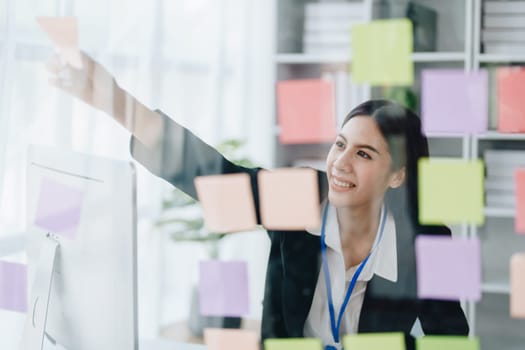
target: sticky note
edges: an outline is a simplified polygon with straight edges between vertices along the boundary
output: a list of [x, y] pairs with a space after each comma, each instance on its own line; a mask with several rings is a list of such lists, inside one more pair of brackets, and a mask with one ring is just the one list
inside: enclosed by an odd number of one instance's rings
[[26, 266], [22, 264], [4, 261], [0, 261], [0, 309], [24, 313], [27, 311], [27, 270]]
[[480, 350], [480, 343], [479, 338], [475, 337], [457, 336], [428, 336], [424, 336], [416, 339], [416, 346], [417, 350], [444, 350], [442, 349], [451, 350]]
[[277, 339], [266, 339], [264, 342], [264, 349], [267, 350], [322, 350], [323, 348], [322, 343], [320, 339], [308, 338], [281, 338]]
[[306, 228], [318, 228], [320, 225], [320, 216], [319, 193], [317, 175], [315, 170], [307, 168], [282, 168], [270, 171], [263, 170], [258, 173], [259, 193], [261, 216], [263, 226], [268, 229], [297, 230], [303, 230]]
[[406, 349], [404, 333], [363, 333], [361, 334], [357, 334], [347, 335], [343, 337], [343, 346], [345, 349], [362, 350], [382, 350], [386, 349], [393, 350], [404, 350]]
[[481, 299], [481, 261], [480, 242], [478, 238], [454, 238], [447, 236], [421, 235], [416, 238], [416, 260], [418, 297], [424, 299], [457, 300], [472, 300], [477, 301]]
[[525, 69], [520, 67], [502, 67], [497, 69], [496, 73], [497, 89], [497, 97], [498, 131], [505, 133], [525, 132], [525, 118], [523, 112], [525, 109], [525, 100], [522, 93], [525, 88]]
[[44, 32], [48, 35], [51, 40], [57, 47], [63, 59], [77, 69], [82, 69], [82, 60], [80, 52], [78, 48], [78, 26], [76, 17], [68, 16], [70, 17], [37, 17], [36, 20]]
[[412, 57], [413, 47], [413, 38], [412, 23], [406, 19], [393, 19], [391, 20], [378, 20], [363, 24], [357, 24], [353, 26], [351, 31], [353, 48], [352, 55], [351, 69], [353, 81], [357, 83], [368, 83], [374, 85], [412, 85], [414, 80], [414, 70]]
[[207, 350], [259, 350], [259, 338], [257, 332], [253, 331], [236, 329], [214, 329], [210, 328], [204, 330], [204, 340]]
[[510, 313], [511, 317], [525, 319], [525, 253], [518, 253], [511, 256], [510, 267]]
[[279, 141], [284, 144], [301, 144], [314, 143], [333, 142], [336, 136], [337, 129], [336, 124], [334, 92], [334, 86], [332, 81], [319, 79], [307, 79], [301, 80], [278, 81], [276, 89], [277, 91], [277, 109], [279, 128]]
[[235, 261], [202, 261], [199, 266], [199, 281], [200, 311], [202, 315], [209, 316], [231, 316], [233, 317], [246, 315], [249, 311], [248, 277], [247, 266], [245, 262]]
[[43, 178], [41, 182], [39, 195], [35, 217], [34, 224], [42, 229], [52, 233], [57, 234], [69, 239], [74, 239], [80, 222], [84, 196], [84, 192], [74, 187], [60, 183], [52, 179], [47, 178]]
[[422, 72], [421, 102], [422, 108], [422, 123], [425, 133], [439, 132], [448, 133], [478, 133], [485, 132], [488, 127], [488, 85], [488, 73], [484, 70], [468, 73], [463, 70], [429, 69]]
[[255, 208], [249, 174], [229, 174], [227, 175], [203, 176], [195, 178], [195, 185], [198, 197], [203, 209], [205, 226], [210, 232], [221, 233], [250, 230], [256, 227], [256, 219]]
[[450, 224], [469, 223], [481, 225], [484, 221], [484, 173], [483, 162], [479, 160], [468, 161], [451, 158], [423, 158], [419, 160], [418, 173], [419, 221], [423, 224]]
[[515, 174], [516, 188], [516, 202], [515, 225], [515, 231], [520, 234], [525, 234], [525, 168], [521, 168], [516, 170]]

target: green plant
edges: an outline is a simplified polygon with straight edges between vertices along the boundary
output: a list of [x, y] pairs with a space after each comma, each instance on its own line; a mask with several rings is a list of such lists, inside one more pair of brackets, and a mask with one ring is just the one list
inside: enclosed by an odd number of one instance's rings
[[[162, 203], [162, 213], [156, 222], [155, 226], [169, 231], [171, 238], [176, 241], [190, 241], [208, 243], [209, 257], [214, 258], [218, 258], [218, 241], [228, 233], [217, 234], [208, 232], [204, 226], [204, 220], [202, 216], [199, 203], [194, 199], [175, 187], [164, 196]], [[237, 139], [228, 139], [216, 146], [217, 151], [224, 155], [228, 159], [234, 163], [246, 167], [255, 167], [254, 163], [248, 158], [241, 155], [241, 150], [245, 142]]]

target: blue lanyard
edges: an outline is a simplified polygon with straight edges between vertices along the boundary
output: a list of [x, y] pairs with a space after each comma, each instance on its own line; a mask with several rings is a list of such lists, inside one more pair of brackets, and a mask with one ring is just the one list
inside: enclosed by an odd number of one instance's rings
[[[345, 298], [338, 316], [337, 324], [335, 318], [335, 314], [332, 296], [331, 285], [328, 263], [326, 253], [325, 231], [326, 227], [327, 215], [329, 203], [327, 202], [323, 212], [323, 216], [321, 232], [321, 248], [323, 263], [323, 268], [326, 286], [332, 333], [335, 343], [339, 343], [339, 331], [343, 315], [358, 278], [369, 259], [375, 247], [375, 245], [358, 267], [353, 276], [345, 296]], [[385, 208], [381, 219], [380, 232], [378, 243], [380, 242], [383, 235], [384, 227], [386, 219], [386, 208]], [[325, 347], [330, 350], [336, 348], [330, 346]]]

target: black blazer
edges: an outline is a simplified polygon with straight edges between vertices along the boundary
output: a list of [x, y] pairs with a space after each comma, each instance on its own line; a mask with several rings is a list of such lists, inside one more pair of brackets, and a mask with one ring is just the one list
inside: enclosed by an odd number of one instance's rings
[[[423, 330], [427, 334], [468, 335], [469, 328], [464, 314], [458, 302], [417, 299], [416, 291], [416, 278], [414, 244], [414, 235], [406, 232], [414, 231], [404, 226], [396, 220], [398, 268], [398, 280], [395, 284], [376, 275], [368, 282], [358, 326], [358, 332], [404, 332], [408, 349], [414, 349], [414, 340], [409, 334], [416, 318], [420, 320]], [[303, 337], [303, 329], [312, 301], [321, 266], [320, 251], [320, 237], [303, 232], [267, 231], [271, 242], [264, 294], [261, 338]], [[194, 198], [197, 198], [193, 180], [197, 176], [239, 173], [245, 173], [250, 176], [258, 224], [260, 219], [257, 175], [261, 168], [245, 168], [232, 163], [189, 131], [173, 121], [167, 116], [159, 112], [164, 118], [164, 137], [152, 147], [146, 147], [133, 137], [131, 141], [131, 155], [151, 172], [167, 181]], [[450, 235], [450, 230], [443, 226], [427, 226], [418, 228], [418, 233], [445, 235]], [[318, 171], [320, 202], [327, 196], [327, 181], [325, 173]]]

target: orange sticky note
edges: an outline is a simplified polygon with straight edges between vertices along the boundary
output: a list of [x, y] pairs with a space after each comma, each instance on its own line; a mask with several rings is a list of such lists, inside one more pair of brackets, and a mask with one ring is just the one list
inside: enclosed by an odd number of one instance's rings
[[76, 17], [68, 16], [70, 17], [37, 17], [36, 20], [44, 32], [48, 35], [51, 40], [57, 47], [63, 59], [77, 69], [82, 69], [82, 61], [79, 49], [78, 48], [78, 26]]
[[251, 188], [250, 178], [248, 174], [228, 174], [226, 175], [217, 175], [196, 177], [194, 182], [199, 200], [201, 202], [204, 213], [205, 226], [210, 232], [221, 233], [241, 231], [245, 231], [255, 228], [256, 224], [256, 216], [253, 196]]
[[334, 87], [332, 82], [328, 80], [316, 79], [306, 79], [304, 80], [297, 80], [281, 81], [277, 83], [277, 102], [278, 120], [280, 128], [279, 141], [284, 144], [315, 143], [331, 142], [335, 139], [336, 133], [336, 125], [334, 91]]
[[510, 133], [521, 132], [525, 132], [525, 100], [522, 93], [525, 89], [525, 69], [518, 67], [504, 67], [496, 69], [497, 85], [497, 101], [498, 123], [498, 131]]
[[519, 253], [512, 255], [510, 263], [510, 313], [511, 317], [516, 318], [521, 318], [525, 319], [525, 273], [524, 275], [525, 267], [525, 253]]
[[515, 173], [516, 189], [516, 203], [515, 226], [515, 231], [518, 233], [525, 234], [525, 169], [517, 169]]
[[216, 329], [210, 328], [204, 330], [204, 341], [208, 350], [259, 350], [259, 337], [255, 331], [232, 329]]
[[307, 228], [317, 228], [320, 224], [320, 214], [319, 193], [317, 175], [315, 170], [307, 168], [284, 168], [271, 171], [264, 170], [259, 172], [259, 193], [262, 225], [268, 229], [297, 230], [303, 230]]

